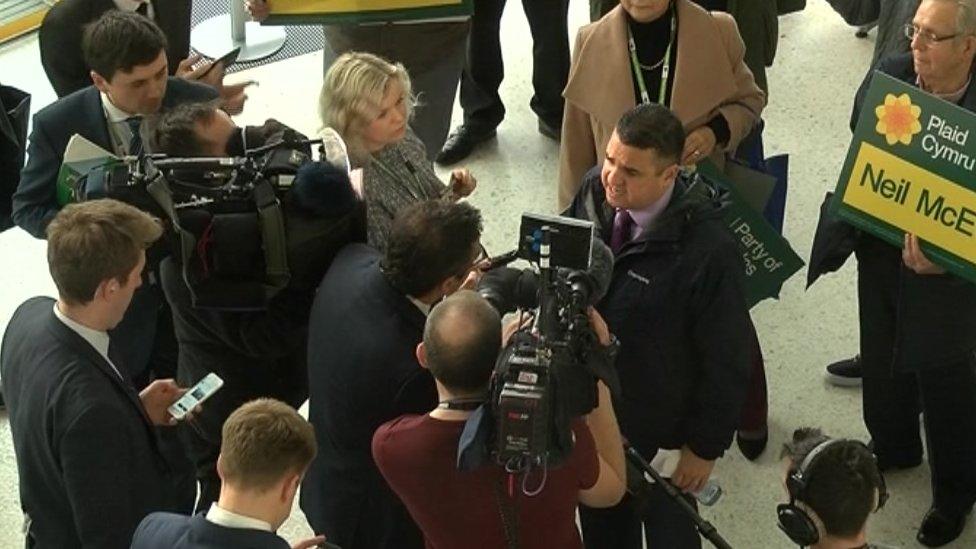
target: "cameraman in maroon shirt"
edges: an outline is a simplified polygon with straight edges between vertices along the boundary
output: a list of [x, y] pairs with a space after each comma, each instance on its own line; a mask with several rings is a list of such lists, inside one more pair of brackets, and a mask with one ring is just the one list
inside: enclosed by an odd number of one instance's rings
[[[381, 473], [406, 506], [424, 534], [428, 549], [448, 549], [469, 547], [502, 548], [512, 546], [510, 537], [517, 536], [517, 546], [522, 549], [545, 548], [583, 548], [576, 524], [576, 508], [579, 501], [595, 508], [616, 505], [624, 494], [625, 463], [622, 442], [606, 386], [599, 384], [599, 406], [584, 418], [576, 419], [572, 427], [576, 445], [564, 463], [549, 470], [543, 489], [535, 496], [525, 496], [518, 481], [511, 485], [514, 498], [506, 502], [515, 524], [504, 525], [500, 500], [510, 486], [504, 468], [492, 464], [473, 471], [459, 471], [456, 464], [459, 437], [472, 410], [463, 404], [483, 401], [502, 341], [500, 318], [493, 308], [475, 292], [464, 291], [451, 295], [433, 309], [427, 319], [423, 342], [417, 348], [418, 361], [430, 370], [436, 382], [441, 404], [427, 415], [405, 415], [380, 427], [373, 436], [372, 453]], [[590, 320], [601, 344], [609, 345], [611, 339], [605, 322], [593, 311]], [[540, 480], [534, 472], [528, 481], [531, 489]]]

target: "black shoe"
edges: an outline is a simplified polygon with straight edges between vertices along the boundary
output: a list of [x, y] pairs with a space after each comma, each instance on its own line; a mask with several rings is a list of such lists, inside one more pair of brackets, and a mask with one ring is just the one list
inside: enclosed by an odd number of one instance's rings
[[831, 385], [846, 387], [853, 387], [860, 386], [862, 382], [862, 371], [860, 354], [852, 358], [838, 361], [828, 365], [826, 368], [826, 379]]
[[768, 430], [764, 430], [760, 436], [756, 436], [751, 433], [747, 436], [743, 436], [743, 431], [737, 431], [736, 436], [736, 442], [742, 454], [750, 461], [754, 461], [762, 454], [766, 447], [768, 442]]
[[495, 137], [496, 131], [493, 129], [487, 132], [478, 132], [465, 125], [461, 125], [454, 130], [448, 137], [444, 145], [435, 160], [439, 164], [446, 165], [450, 165], [458, 162], [469, 156], [478, 145]]
[[936, 507], [932, 507], [927, 513], [923, 520], [917, 535], [918, 542], [928, 547], [941, 547], [958, 538], [963, 531], [968, 513], [957, 516], [950, 516], [945, 514]]
[[538, 121], [538, 129], [539, 133], [559, 143], [561, 136], [561, 125], [551, 125], [539, 118]]

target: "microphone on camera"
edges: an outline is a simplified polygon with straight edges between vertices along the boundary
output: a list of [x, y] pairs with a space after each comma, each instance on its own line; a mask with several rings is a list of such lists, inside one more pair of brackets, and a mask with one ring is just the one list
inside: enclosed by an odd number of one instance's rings
[[586, 286], [589, 305], [595, 305], [605, 296], [609, 288], [612, 277], [614, 262], [613, 254], [610, 248], [601, 240], [593, 237], [590, 253], [590, 261], [589, 268], [585, 271], [572, 272], [569, 278], [571, 283], [581, 283]]
[[299, 168], [292, 184], [290, 194], [297, 206], [316, 215], [328, 217], [335, 217], [343, 214], [356, 205], [357, 197], [351, 185], [349, 176], [347, 172], [327, 162], [309, 162]]
[[513, 312], [517, 309], [532, 309], [538, 305], [538, 275], [530, 270], [515, 269], [510, 267], [498, 267], [485, 272], [478, 284], [478, 292], [502, 315]]

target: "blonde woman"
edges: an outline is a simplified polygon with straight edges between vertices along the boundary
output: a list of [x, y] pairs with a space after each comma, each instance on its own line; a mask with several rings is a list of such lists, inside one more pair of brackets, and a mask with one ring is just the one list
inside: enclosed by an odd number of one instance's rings
[[455, 201], [467, 196], [476, 188], [476, 180], [467, 169], [453, 170], [450, 185], [445, 185], [435, 174], [423, 144], [408, 126], [416, 100], [412, 94], [410, 78], [403, 66], [368, 53], [350, 52], [340, 56], [326, 73], [320, 99], [320, 114], [323, 125], [335, 129], [345, 140], [353, 168], [363, 168], [363, 193], [367, 208], [367, 237], [370, 245], [380, 250], [385, 248], [393, 218], [400, 209], [416, 202], [439, 198]]

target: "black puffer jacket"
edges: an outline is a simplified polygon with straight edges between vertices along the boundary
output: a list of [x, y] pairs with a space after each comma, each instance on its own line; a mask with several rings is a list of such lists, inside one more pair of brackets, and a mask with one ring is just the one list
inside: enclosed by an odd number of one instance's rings
[[[622, 345], [616, 364], [624, 394], [614, 402], [622, 433], [641, 453], [687, 445], [702, 459], [718, 459], [730, 445], [744, 400], [749, 372], [749, 316], [743, 290], [743, 265], [734, 241], [721, 220], [722, 194], [701, 181], [678, 179], [670, 204], [658, 220], [616, 255], [610, 290], [597, 307]], [[610, 241], [614, 212], [606, 202], [598, 167], [586, 174], [583, 185], [566, 215], [594, 221], [598, 235], [606, 242]]]

